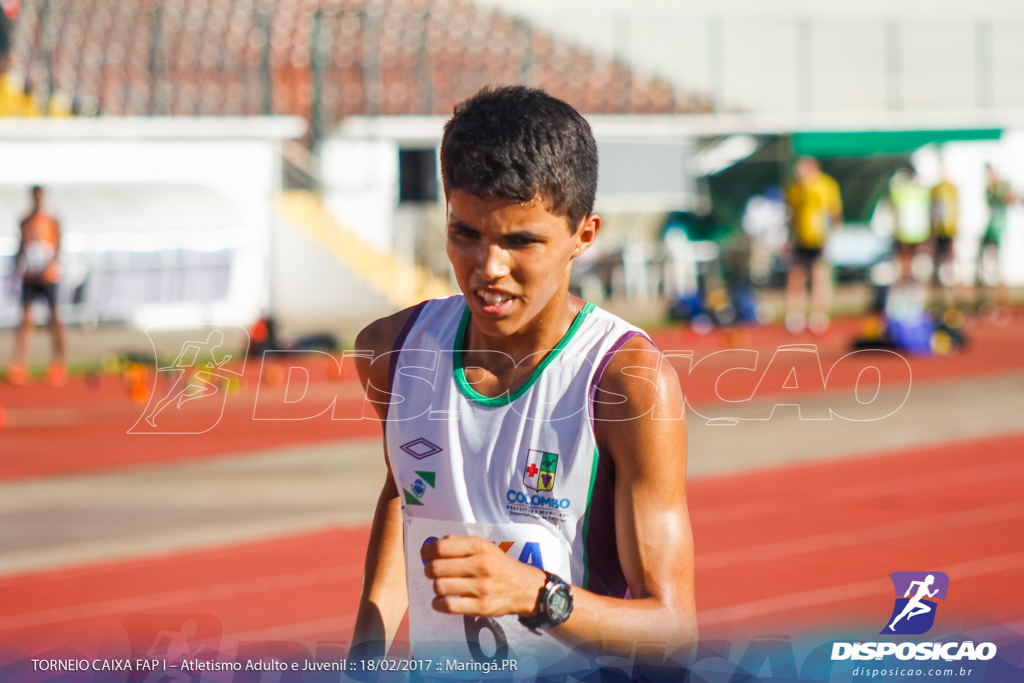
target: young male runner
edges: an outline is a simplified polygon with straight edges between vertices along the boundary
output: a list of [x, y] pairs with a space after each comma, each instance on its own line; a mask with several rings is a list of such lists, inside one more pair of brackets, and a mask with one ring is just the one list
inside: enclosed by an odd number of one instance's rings
[[593, 210], [597, 176], [596, 146], [587, 122], [570, 106], [537, 90], [511, 87], [482, 91], [457, 107], [441, 142], [441, 169], [448, 207], [447, 249], [462, 295], [423, 303], [372, 323], [357, 337], [359, 375], [384, 424], [388, 475], [375, 511], [353, 644], [362, 656], [384, 655], [408, 607], [413, 654], [436, 648], [468, 660], [555, 656], [580, 643], [602, 651], [630, 651], [634, 642], [665, 643], [670, 651], [696, 639], [692, 539], [685, 498], [686, 434], [678, 377], [642, 331], [568, 293], [572, 262], [592, 245], [602, 220]]

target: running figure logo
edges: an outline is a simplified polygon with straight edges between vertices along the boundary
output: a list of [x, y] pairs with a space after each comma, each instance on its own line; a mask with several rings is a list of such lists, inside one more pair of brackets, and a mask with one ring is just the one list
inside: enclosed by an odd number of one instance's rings
[[[134, 672], [123, 679], [125, 683], [192, 683], [196, 680], [190, 672], [179, 668], [183, 661], [201, 660], [210, 661], [222, 660], [223, 656], [219, 649], [223, 632], [222, 624], [213, 615], [197, 614], [158, 614], [130, 614], [123, 617], [121, 622], [129, 643]], [[113, 676], [101, 680], [114, 680]]]
[[[142, 417], [129, 431], [130, 433], [167, 434], [203, 433], [213, 428], [221, 419], [227, 395], [226, 388], [233, 378], [236, 383], [244, 371], [244, 355], [229, 366], [234, 357], [224, 349], [225, 340], [224, 327], [238, 328], [243, 334], [243, 345], [249, 339], [241, 326], [218, 326], [207, 334], [205, 340], [190, 340], [183, 343], [176, 357], [169, 365], [157, 368], [156, 381], [150, 400]], [[189, 410], [186, 414], [183, 410], [187, 403], [191, 409], [198, 399], [215, 397], [218, 393], [221, 397], [217, 403], [207, 402], [197, 411]], [[159, 359], [152, 327], [146, 331], [154, 347], [154, 353]], [[159, 393], [161, 383], [167, 388]]]
[[888, 624], [880, 634], [924, 634], [933, 627], [937, 606], [936, 598], [945, 600], [949, 579], [945, 573], [937, 571], [930, 572], [895, 572], [890, 575], [896, 592], [895, 605]]

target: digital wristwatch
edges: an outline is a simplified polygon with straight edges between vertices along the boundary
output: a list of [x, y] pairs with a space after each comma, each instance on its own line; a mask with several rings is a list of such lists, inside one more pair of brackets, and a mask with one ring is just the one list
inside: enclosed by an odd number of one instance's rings
[[573, 608], [573, 599], [571, 586], [557, 576], [549, 572], [545, 572], [547, 580], [539, 592], [536, 607], [536, 614], [528, 617], [520, 616], [519, 621], [525, 626], [533, 631], [555, 627], [565, 622], [569, 617]]

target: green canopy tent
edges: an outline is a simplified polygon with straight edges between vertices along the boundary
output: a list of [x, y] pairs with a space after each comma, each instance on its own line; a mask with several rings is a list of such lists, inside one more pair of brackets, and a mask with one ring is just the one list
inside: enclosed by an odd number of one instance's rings
[[924, 145], [960, 141], [996, 140], [1001, 137], [1001, 129], [969, 129], [964, 130], [863, 131], [859, 132], [835, 131], [799, 132], [788, 135], [761, 135], [758, 150], [749, 157], [707, 178], [707, 185], [712, 204], [712, 214], [715, 221], [732, 229], [739, 229], [741, 216], [747, 200], [770, 185], [784, 187], [790, 180], [790, 169], [794, 160], [801, 156], [813, 156], [819, 159], [823, 170], [837, 180], [843, 197], [845, 219], [851, 223], [868, 223], [877, 203], [886, 191], [888, 181], [897, 170], [908, 165], [912, 153]]
[[803, 132], [792, 135], [793, 156], [812, 156], [819, 159], [824, 170], [835, 178], [840, 186], [844, 201], [845, 215], [848, 222], [865, 223], [869, 221], [874, 208], [887, 189], [888, 180], [898, 168], [909, 165], [910, 154], [927, 144], [940, 144], [955, 141], [999, 140], [1001, 129], [969, 129], [965, 130], [930, 130], [839, 132]]

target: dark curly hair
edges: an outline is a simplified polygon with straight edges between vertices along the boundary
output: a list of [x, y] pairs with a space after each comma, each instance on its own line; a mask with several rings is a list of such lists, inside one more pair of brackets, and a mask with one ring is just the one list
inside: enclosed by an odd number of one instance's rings
[[504, 198], [527, 202], [539, 196], [550, 212], [566, 218], [571, 232], [575, 232], [584, 218], [593, 212], [598, 176], [597, 146], [588, 123], [574, 108], [542, 91], [521, 86], [487, 87], [456, 106], [453, 117], [446, 123], [440, 151], [442, 178], [446, 195], [458, 189], [482, 198]]

